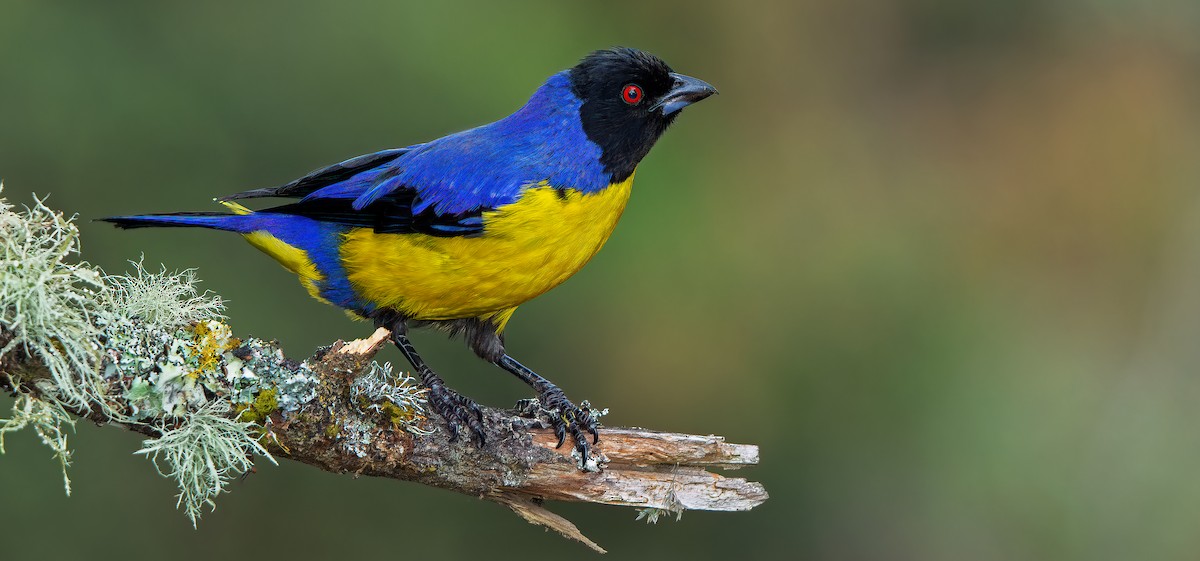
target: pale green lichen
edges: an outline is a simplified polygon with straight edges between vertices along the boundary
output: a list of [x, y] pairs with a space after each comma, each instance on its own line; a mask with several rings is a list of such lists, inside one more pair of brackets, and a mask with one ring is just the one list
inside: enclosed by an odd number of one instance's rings
[[160, 438], [147, 440], [140, 453], [149, 455], [169, 468], [160, 472], [176, 480], [180, 488], [178, 504], [195, 525], [205, 505], [214, 506], [214, 499], [232, 477], [252, 467], [251, 454], [259, 454], [273, 460], [259, 441], [270, 436], [270, 414], [283, 410], [295, 411], [316, 397], [316, 380], [307, 366], [289, 365], [278, 348], [255, 338], [243, 342], [232, 337], [228, 325], [211, 319], [169, 331], [143, 326], [132, 335], [115, 334], [107, 343], [105, 363], [109, 377], [126, 388], [125, 396], [133, 410], [131, 414], [164, 430]]
[[425, 406], [427, 390], [417, 384], [415, 379], [402, 373], [395, 374], [390, 363], [379, 364], [373, 361], [369, 368], [353, 382], [350, 388], [351, 399], [365, 411], [383, 414], [394, 426], [415, 434], [429, 434], [426, 430], [420, 428], [419, 421], [426, 416]]
[[373, 442], [378, 429], [374, 423], [369, 422], [360, 416], [350, 416], [341, 420], [334, 437], [345, 451], [354, 454], [358, 457], [366, 457], [370, 446]]
[[[0, 453], [4, 434], [31, 427], [60, 461], [68, 494], [70, 490], [66, 470], [70, 457], [64, 430], [74, 424], [68, 412], [89, 412], [114, 422], [156, 427], [162, 435], [146, 441], [139, 453], [149, 456], [164, 475], [174, 478], [180, 486], [179, 505], [193, 522], [233, 476], [252, 467], [252, 453], [273, 460], [258, 440], [265, 433], [254, 421], [233, 419], [235, 406], [250, 406], [266, 391], [276, 391], [278, 408], [294, 412], [315, 397], [316, 380], [308, 369], [287, 365], [277, 348], [257, 340], [243, 344], [232, 337], [228, 326], [221, 322], [221, 298], [196, 291], [194, 272], [148, 272], [139, 260], [130, 276], [106, 275], [88, 264], [66, 262], [79, 251], [78, 232], [71, 219], [51, 210], [36, 198], [34, 206], [18, 213], [0, 197], [0, 341], [0, 360], [17, 351], [46, 366], [45, 372], [5, 372], [16, 397], [11, 418], [0, 421]], [[249, 351], [241, 358], [234, 356], [234, 349]]]
[[393, 428], [416, 434], [429, 434], [428, 430], [420, 428], [420, 423], [426, 416], [427, 390], [417, 385], [416, 380], [403, 374], [394, 374], [390, 363], [380, 364], [373, 361], [368, 369], [354, 380], [350, 388], [351, 401], [358, 405], [358, 411], [338, 420], [337, 424], [332, 424], [326, 428], [326, 436], [335, 441], [346, 451], [360, 457], [365, 457], [371, 445], [380, 432], [377, 421], [369, 417], [378, 415], [392, 424]]
[[221, 297], [208, 292], [200, 293], [195, 285], [199, 282], [193, 268], [169, 273], [164, 266], [157, 272], [148, 272], [143, 265], [144, 258], [137, 261], [130, 261], [134, 268], [133, 274], [105, 276], [104, 280], [109, 289], [108, 300], [112, 308], [126, 317], [137, 318], [147, 323], [167, 327], [178, 327], [223, 318], [224, 305]]
[[278, 409], [286, 413], [295, 412], [316, 398], [318, 379], [307, 362], [297, 364], [288, 361], [274, 344], [255, 338], [248, 338], [235, 352], [229, 351], [222, 355], [224, 388], [231, 393], [230, 398], [234, 404], [251, 404], [264, 389], [274, 389]]
[[100, 271], [84, 263], [69, 263], [65, 260], [79, 253], [78, 231], [71, 219], [51, 210], [35, 197], [33, 206], [19, 213], [0, 198], [0, 323], [12, 338], [0, 348], [0, 357], [19, 350], [39, 360], [47, 367], [52, 383], [38, 386], [72, 409], [88, 410], [98, 405], [104, 414], [110, 413], [101, 379], [92, 375], [97, 329], [92, 320], [104, 309], [102, 293], [104, 288]]
[[174, 427], [160, 426], [161, 437], [146, 440], [136, 453], [148, 456], [154, 463], [160, 474], [176, 481], [180, 489], [177, 503], [195, 526], [204, 505], [215, 509], [214, 497], [225, 491], [226, 484], [235, 476], [249, 470], [253, 465], [250, 454], [258, 454], [275, 463], [273, 458], [252, 433], [256, 423], [237, 421], [230, 418], [231, 410], [227, 402], [216, 401], [211, 404], [191, 412], [186, 421]]
[[668, 517], [674, 513], [676, 522], [681, 520], [683, 509], [675, 510], [648, 507], [648, 508], [637, 509], [638, 514], [635, 521], [640, 521], [645, 519], [648, 524], [657, 524], [660, 517]]
[[228, 392], [225, 385], [224, 356], [242, 343], [231, 336], [231, 331], [227, 325], [213, 318], [173, 329], [163, 329], [160, 325], [125, 319], [105, 326], [103, 341], [105, 349], [100, 368], [102, 373], [111, 383], [124, 389], [124, 395], [132, 409], [129, 414], [133, 419], [144, 420], [159, 416], [180, 417], [210, 401], [210, 395], [220, 396]]
[[65, 492], [69, 496], [71, 492], [70, 480], [67, 473], [71, 453], [68, 447], [64, 426], [74, 427], [74, 420], [59, 403], [40, 399], [21, 391], [18, 383], [10, 378], [9, 383], [15, 390], [17, 395], [12, 410], [12, 416], [7, 419], [0, 419], [0, 454], [5, 453], [4, 438], [7, 433], [21, 430], [31, 426], [43, 443], [51, 449], [61, 466]]

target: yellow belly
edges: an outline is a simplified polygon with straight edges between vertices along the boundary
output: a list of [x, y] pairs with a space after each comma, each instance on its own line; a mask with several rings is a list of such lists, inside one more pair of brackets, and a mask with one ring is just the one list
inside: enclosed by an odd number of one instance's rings
[[597, 253], [612, 232], [627, 203], [633, 176], [590, 195], [569, 189], [565, 195], [544, 184], [527, 189], [519, 201], [483, 214], [484, 233], [475, 237], [438, 237], [419, 234], [379, 234], [368, 228], [351, 229], [344, 237], [340, 253], [348, 278], [359, 295], [378, 306], [395, 309], [415, 319], [432, 320], [490, 316], [502, 326], [511, 309], [555, 287], [577, 272]]

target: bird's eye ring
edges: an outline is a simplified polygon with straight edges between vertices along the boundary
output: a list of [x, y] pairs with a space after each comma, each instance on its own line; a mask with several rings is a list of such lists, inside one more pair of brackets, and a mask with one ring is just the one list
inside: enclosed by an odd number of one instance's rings
[[640, 86], [633, 84], [627, 84], [622, 90], [621, 96], [624, 102], [630, 105], [635, 105], [641, 102], [643, 98], [643, 91]]

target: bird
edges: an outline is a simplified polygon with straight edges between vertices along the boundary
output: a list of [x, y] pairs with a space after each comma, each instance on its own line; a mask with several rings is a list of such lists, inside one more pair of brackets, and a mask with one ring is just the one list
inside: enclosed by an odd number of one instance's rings
[[[281, 186], [248, 190], [215, 199], [226, 211], [128, 215], [100, 219], [121, 228], [196, 227], [237, 233], [297, 276], [309, 295], [389, 330], [389, 338], [411, 364], [426, 389], [430, 408], [445, 420], [451, 441], [474, 434], [478, 446], [486, 446], [484, 419], [477, 402], [449, 388], [415, 349], [408, 336], [410, 328], [434, 328], [462, 338], [477, 356], [515, 375], [534, 390], [561, 447], [569, 433], [583, 464], [599, 439], [598, 423], [588, 403], [578, 406], [556, 385], [507, 354], [503, 332], [517, 307], [552, 289], [580, 270], [604, 245], [625, 209], [638, 165], [683, 109], [718, 92], [711, 84], [675, 71], [659, 57], [635, 48], [617, 47], [592, 51], [571, 68], [552, 74], [517, 111], [500, 120], [423, 143], [361, 155], [317, 170]], [[237, 201], [260, 198], [290, 198], [289, 203], [253, 211]]]

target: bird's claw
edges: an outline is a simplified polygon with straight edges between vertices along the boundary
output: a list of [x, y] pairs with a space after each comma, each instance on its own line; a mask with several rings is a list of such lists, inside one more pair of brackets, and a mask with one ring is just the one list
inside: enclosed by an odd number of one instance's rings
[[429, 386], [428, 403], [435, 412], [446, 420], [452, 442], [457, 440], [462, 426], [466, 425], [476, 437], [476, 442], [479, 447], [483, 447], [486, 443], [486, 434], [484, 429], [482, 411], [477, 403], [439, 383]]
[[565, 443], [567, 434], [570, 434], [575, 444], [575, 450], [579, 453], [581, 465], [586, 465], [590, 455], [590, 448], [587, 435], [592, 434], [591, 444], [598, 443], [598, 424], [587, 402], [582, 402], [583, 407], [577, 406], [568, 400], [561, 390], [556, 388], [541, 395], [539, 399], [541, 408], [545, 410], [551, 426], [554, 430], [557, 440], [556, 448], [560, 447]]

